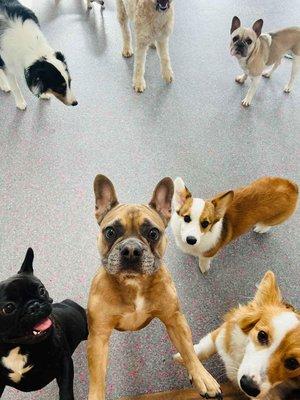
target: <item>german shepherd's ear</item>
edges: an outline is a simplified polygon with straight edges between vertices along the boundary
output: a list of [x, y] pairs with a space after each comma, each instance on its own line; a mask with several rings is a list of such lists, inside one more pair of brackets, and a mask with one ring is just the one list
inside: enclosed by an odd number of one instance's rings
[[22, 264], [21, 268], [18, 272], [18, 274], [23, 274], [21, 273], [28, 274], [33, 274], [33, 265], [34, 253], [32, 248], [28, 248], [27, 252], [26, 253], [25, 258]]
[[254, 298], [254, 302], [259, 306], [263, 306], [267, 304], [273, 305], [282, 303], [282, 296], [279, 287], [278, 288], [276, 277], [272, 271], [268, 271], [264, 276], [258, 287], [256, 294]]
[[261, 312], [260, 308], [253, 304], [249, 304], [251, 305], [241, 306], [238, 312], [237, 319], [237, 323], [242, 331], [246, 334], [247, 334], [253, 329], [260, 319], [261, 317]]
[[106, 176], [100, 174], [95, 177], [94, 183], [95, 205], [95, 216], [97, 220], [98, 224], [100, 224], [102, 220], [109, 210], [118, 205], [118, 201], [114, 187], [112, 183]]
[[192, 197], [192, 195], [185, 185], [183, 180], [179, 177], [177, 177], [174, 182], [174, 187], [173, 206], [175, 210], [175, 211], [179, 211], [187, 199]]
[[154, 190], [151, 201], [149, 202], [149, 206], [154, 209], [159, 213], [163, 220], [166, 227], [171, 217], [171, 207], [172, 199], [174, 192], [174, 185], [172, 179], [168, 177], [165, 177], [158, 183]]

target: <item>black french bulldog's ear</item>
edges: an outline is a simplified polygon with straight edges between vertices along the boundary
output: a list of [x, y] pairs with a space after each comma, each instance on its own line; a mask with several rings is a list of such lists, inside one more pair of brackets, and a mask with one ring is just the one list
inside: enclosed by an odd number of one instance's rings
[[171, 218], [171, 210], [172, 200], [174, 192], [174, 185], [173, 181], [170, 177], [166, 177], [161, 180], [157, 185], [153, 193], [153, 195], [149, 205], [153, 208], [160, 214], [164, 221], [166, 226]]
[[256, 34], [258, 38], [261, 34], [262, 29], [263, 25], [263, 21], [264, 20], [260, 19], [258, 20], [253, 24], [252, 28], [255, 33], [256, 33]]
[[100, 174], [95, 177], [94, 183], [95, 203], [95, 216], [99, 225], [106, 214], [106, 213], [118, 204], [116, 193], [113, 185], [111, 181], [105, 176]]
[[26, 255], [20, 270], [19, 270], [18, 274], [24, 273], [27, 274], [33, 274], [33, 265], [34, 253], [32, 248], [28, 248]]
[[231, 30], [230, 32], [231, 34], [237, 29], [241, 26], [241, 22], [239, 18], [236, 16], [234, 16], [232, 20]]

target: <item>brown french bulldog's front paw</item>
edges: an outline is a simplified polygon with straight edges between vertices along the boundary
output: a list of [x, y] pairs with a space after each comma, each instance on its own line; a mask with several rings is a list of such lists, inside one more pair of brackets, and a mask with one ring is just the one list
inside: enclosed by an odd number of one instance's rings
[[222, 398], [222, 394], [220, 386], [214, 378], [204, 369], [205, 370], [201, 373], [201, 377], [197, 376], [190, 376], [190, 380], [202, 397], [209, 399], [210, 398], [215, 398], [220, 399]]
[[133, 85], [134, 89], [137, 93], [143, 93], [146, 88], [146, 83], [143, 77], [142, 79], [138, 79], [133, 81]]

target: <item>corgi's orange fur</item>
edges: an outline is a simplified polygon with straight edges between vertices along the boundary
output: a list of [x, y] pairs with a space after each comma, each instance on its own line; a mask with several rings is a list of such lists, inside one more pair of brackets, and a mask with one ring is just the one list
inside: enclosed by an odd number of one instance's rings
[[[225, 317], [223, 325], [203, 338], [198, 344], [194, 346], [198, 357], [203, 361], [218, 352], [224, 362], [228, 378], [239, 386], [249, 398], [266, 399], [269, 394], [275, 394], [277, 386], [281, 383], [294, 382], [300, 375], [300, 314], [291, 306], [284, 302], [273, 272], [268, 271], [261, 282], [253, 301], [230, 311]], [[181, 361], [179, 353], [173, 357], [177, 362]]]
[[171, 222], [177, 245], [185, 252], [199, 257], [199, 265], [202, 272], [206, 272], [210, 266], [210, 259], [215, 256], [220, 249], [231, 241], [253, 228], [257, 233], [266, 233], [271, 227], [282, 223], [292, 215], [296, 207], [298, 196], [298, 187], [294, 182], [278, 177], [263, 177], [246, 186], [219, 194], [210, 200], [203, 200], [199, 198], [193, 198], [191, 193], [185, 186], [181, 178], [175, 180], [175, 191], [173, 201], [174, 211]]

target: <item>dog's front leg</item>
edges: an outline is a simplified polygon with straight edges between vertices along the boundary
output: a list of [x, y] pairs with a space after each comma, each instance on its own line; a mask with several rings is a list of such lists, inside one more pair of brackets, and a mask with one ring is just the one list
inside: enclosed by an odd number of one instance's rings
[[170, 60], [169, 51], [169, 38], [167, 37], [162, 40], [158, 41], [157, 42], [157, 51], [160, 59], [162, 76], [166, 83], [171, 83], [173, 80], [173, 73]]
[[132, 46], [131, 42], [132, 42], [128, 16], [124, 6], [123, 0], [117, 0], [117, 10], [118, 20], [121, 28], [123, 39], [123, 46], [122, 55], [126, 58], [132, 57], [133, 53]]
[[88, 339], [87, 346], [88, 357], [89, 377], [90, 380], [89, 385], [89, 393], [88, 400], [105, 400], [105, 386], [106, 374], [108, 355], [108, 349], [109, 339], [111, 331], [103, 333], [90, 332]]
[[242, 104], [244, 107], [248, 107], [250, 105], [255, 94], [261, 78], [261, 76], [254, 76], [256, 77], [251, 77], [251, 84], [249, 89], [245, 98], [242, 102]]
[[193, 345], [191, 331], [183, 314], [179, 310], [177, 312], [166, 320], [162, 319], [166, 326], [169, 335], [172, 342], [180, 354], [187, 369], [193, 383], [202, 396], [218, 397], [221, 398], [221, 393], [220, 386], [212, 376], [208, 373], [199, 360], [195, 352]]
[[208, 272], [210, 268], [211, 264], [211, 257], [207, 257], [201, 256], [199, 258], [199, 267], [202, 273], [204, 274]]
[[1, 90], [7, 93], [10, 92], [11, 89], [10, 89], [8, 81], [4, 72], [1, 68], [0, 70], [0, 90]]
[[141, 93], [146, 89], [146, 83], [144, 77], [146, 56], [148, 48], [148, 44], [143, 43], [145, 42], [140, 42], [137, 37], [137, 41], [135, 54], [134, 67], [133, 86], [135, 91]]
[[7, 72], [6, 74], [9, 85], [14, 96], [16, 104], [16, 107], [21, 110], [25, 110], [27, 106], [26, 102], [19, 87], [18, 83], [15, 76], [8, 71]]
[[74, 372], [73, 361], [71, 355], [67, 354], [63, 357], [59, 373], [60, 374], [56, 377], [59, 388], [59, 400], [74, 400], [73, 386], [74, 376]]

